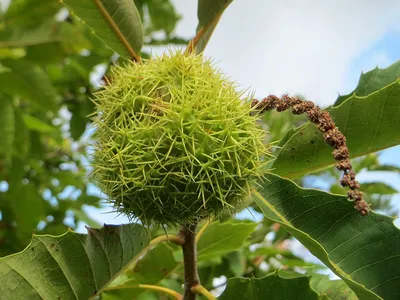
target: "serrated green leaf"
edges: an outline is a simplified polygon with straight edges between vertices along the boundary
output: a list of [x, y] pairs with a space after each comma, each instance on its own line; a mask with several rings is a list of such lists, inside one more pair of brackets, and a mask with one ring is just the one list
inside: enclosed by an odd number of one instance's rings
[[101, 229], [88, 229], [88, 235], [75, 233], [70, 231], [60, 236], [34, 235], [31, 243], [23, 252], [5, 257], [0, 259], [0, 294], [4, 300], [25, 299], [86, 299], [98, 293], [128, 265], [132, 262], [144, 247], [148, 245], [149, 239], [147, 232], [142, 226], [135, 224], [128, 224], [119, 226], [111, 225], [106, 225]]
[[229, 5], [233, 0], [199, 0], [198, 5], [197, 14], [199, 22], [196, 31], [196, 36], [193, 40], [194, 45], [196, 54], [203, 52], [216, 26], [224, 11]]
[[347, 95], [339, 96], [334, 105], [334, 106], [338, 106], [352, 95], [355, 94], [358, 96], [366, 96], [381, 89], [397, 80], [400, 76], [400, 60], [387, 68], [381, 69], [377, 67], [374, 69], [364, 74], [364, 73], [361, 74], [358, 85], [354, 91]]
[[[347, 144], [352, 158], [361, 156], [394, 146], [400, 144], [400, 101], [398, 100], [400, 96], [400, 81], [396, 81], [380, 90], [365, 97], [359, 97], [354, 95], [349, 98], [339, 106], [327, 109], [338, 127], [347, 139]], [[295, 130], [293, 135], [285, 139], [286, 143], [282, 147], [278, 153], [272, 165], [274, 172], [284, 177], [293, 178], [299, 177], [305, 174], [318, 171], [334, 164], [335, 161], [331, 153], [333, 149], [327, 145], [323, 139], [323, 137], [314, 124], [308, 123], [297, 130]]]
[[332, 195], [321, 191], [309, 189], [302, 189], [291, 181], [272, 174], [266, 174], [263, 190], [254, 193], [254, 200], [267, 218], [282, 225], [290, 234], [296, 238], [337, 275], [342, 278], [360, 299], [382, 299], [389, 300], [398, 298], [398, 287], [400, 283], [400, 270], [398, 266], [400, 262], [400, 230], [394, 226], [392, 218], [371, 212], [368, 216], [364, 217], [354, 210], [353, 205], [343, 196]]
[[242, 247], [245, 241], [256, 227], [257, 223], [248, 222], [244, 223], [235, 223], [229, 222], [223, 223], [215, 222], [210, 224], [201, 236], [197, 243], [198, 255], [198, 261], [208, 260], [213, 257], [222, 255], [236, 250]]
[[262, 300], [266, 299], [271, 300], [281, 300], [304, 299], [310, 300], [315, 299], [320, 299], [318, 293], [314, 290], [310, 288], [308, 276], [299, 276], [295, 278], [282, 278], [276, 271], [260, 279], [252, 278], [232, 278], [228, 279], [227, 286], [224, 292], [218, 299], [221, 300], [241, 299]]
[[12, 96], [19, 95], [25, 100], [29, 100], [36, 108], [44, 110], [56, 110], [56, 93], [48, 76], [40, 67], [29, 62], [21, 60], [1, 60], [0, 65], [3, 69], [0, 72], [0, 91], [8, 94]]
[[103, 40], [103, 42], [120, 55], [127, 58], [133, 58], [140, 61], [139, 53], [143, 43], [143, 37], [142, 26], [139, 13], [136, 8], [134, 1], [129, 0], [62, 0], [75, 14], [89, 25], [93, 29], [97, 36]]

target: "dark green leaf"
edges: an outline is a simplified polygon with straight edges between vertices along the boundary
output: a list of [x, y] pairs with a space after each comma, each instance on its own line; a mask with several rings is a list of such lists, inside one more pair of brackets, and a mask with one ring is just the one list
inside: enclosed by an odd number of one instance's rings
[[164, 244], [159, 244], [151, 250], [140, 260], [136, 264], [133, 270], [128, 272], [128, 276], [135, 279], [138, 283], [149, 284], [156, 284], [166, 277], [178, 266], [179, 262], [175, 261], [172, 250], [168, 245]]
[[29, 141], [29, 131], [25, 124], [23, 117], [20, 111], [21, 110], [15, 109], [14, 113], [15, 121], [15, 130], [17, 134], [15, 135], [13, 148], [14, 150], [14, 155], [19, 157], [24, 158], [26, 157], [29, 151], [30, 142]]
[[109, 296], [113, 296], [119, 299], [130, 299], [144, 292], [146, 290], [137, 288], [137, 284], [145, 284], [156, 285], [170, 274], [179, 264], [179, 262], [175, 261], [172, 250], [167, 244], [159, 244], [146, 253], [144, 257], [137, 262], [133, 269], [126, 272], [127, 276], [123, 276], [113, 283], [111, 289], [104, 292]]
[[[361, 156], [400, 144], [400, 101], [398, 101], [400, 94], [400, 81], [397, 81], [366, 97], [351, 96], [339, 106], [328, 109], [331, 114], [333, 119], [338, 127], [347, 138], [347, 144], [352, 158]], [[322, 135], [318, 130], [314, 124], [308, 124], [295, 131], [287, 140], [278, 153], [272, 167], [276, 173], [282, 176], [292, 178], [299, 177], [307, 173], [315, 172], [334, 164], [335, 162], [331, 153], [332, 149], [324, 142]]]
[[133, 58], [140, 61], [139, 55], [143, 42], [143, 35], [140, 17], [133, 0], [95, 0], [91, 1], [73, 0], [62, 0], [77, 16], [87, 23], [102, 40], [112, 49], [122, 56], [128, 58]]
[[374, 213], [364, 217], [354, 210], [353, 205], [343, 196], [332, 195], [321, 191], [309, 189], [302, 189], [291, 181], [272, 174], [267, 174], [262, 192], [254, 194], [254, 199], [261, 209], [266, 217], [282, 225], [290, 234], [296, 238], [337, 275], [342, 278], [357, 295], [361, 299], [398, 299], [397, 288], [400, 284], [400, 248], [399, 229], [394, 226], [392, 218]]
[[241, 299], [262, 300], [266, 299], [271, 300], [281, 300], [304, 299], [310, 300], [313, 299], [319, 299], [319, 294], [310, 288], [309, 281], [309, 277], [305, 276], [299, 276], [296, 278], [282, 278], [276, 271], [260, 279], [250, 278], [232, 278], [228, 280], [227, 286], [223, 294], [218, 299], [222, 300]]
[[31, 184], [25, 185], [18, 184], [11, 187], [7, 195], [9, 202], [15, 218], [16, 226], [16, 235], [23, 245], [28, 244], [34, 230], [37, 226], [39, 222], [45, 218], [45, 214], [44, 203], [35, 186]]
[[0, 69], [0, 91], [7, 93], [13, 96], [17, 95], [21, 96], [25, 100], [30, 100], [35, 107], [44, 110], [56, 110], [56, 93], [49, 78], [45, 72], [38, 66], [23, 60], [4, 60], [0, 62], [2, 66]]
[[0, 160], [4, 159], [6, 162], [10, 162], [13, 152], [12, 153], [15, 134], [15, 124], [14, 109], [12, 104], [9, 100], [5, 98], [0, 96], [0, 139], [1, 143], [0, 152]]
[[198, 6], [197, 13], [199, 22], [196, 31], [196, 36], [193, 41], [194, 41], [195, 53], [198, 54], [203, 52], [216, 26], [224, 11], [229, 5], [233, 0], [198, 0]]
[[133, 261], [140, 252], [149, 242], [149, 236], [142, 226], [131, 224], [119, 226], [108, 225], [100, 229], [88, 229], [88, 235], [78, 234], [70, 231], [61, 236], [37, 235], [33, 236], [31, 244], [22, 252], [0, 259], [0, 293], [3, 299], [87, 299], [100, 291], [126, 267]]
[[93, 112], [93, 103], [88, 99], [84, 99], [82, 102], [78, 103], [71, 109], [70, 110], [72, 114], [72, 116], [70, 122], [70, 126], [71, 136], [74, 140], [78, 140], [85, 131], [86, 130], [86, 126], [89, 120], [88, 115]]

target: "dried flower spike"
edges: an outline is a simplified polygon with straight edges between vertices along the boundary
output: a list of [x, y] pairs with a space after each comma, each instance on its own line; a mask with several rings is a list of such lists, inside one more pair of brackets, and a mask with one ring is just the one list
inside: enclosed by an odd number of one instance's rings
[[284, 111], [291, 107], [294, 114], [299, 114], [306, 113], [310, 121], [315, 124], [322, 133], [325, 140], [330, 146], [334, 148], [333, 154], [334, 158], [337, 162], [336, 166], [338, 170], [344, 171], [343, 177], [340, 181], [341, 185], [351, 189], [347, 195], [349, 199], [353, 201], [355, 205], [354, 208], [364, 216], [368, 214], [370, 210], [369, 206], [363, 198], [359, 183], [355, 179], [355, 173], [352, 169], [351, 163], [349, 159], [349, 153], [345, 137], [336, 126], [329, 113], [329, 112], [322, 110], [311, 101], [303, 101], [297, 97], [289, 97], [287, 94], [280, 98], [274, 95], [271, 95], [259, 101], [253, 98], [252, 105], [259, 113], [275, 109], [278, 111]]

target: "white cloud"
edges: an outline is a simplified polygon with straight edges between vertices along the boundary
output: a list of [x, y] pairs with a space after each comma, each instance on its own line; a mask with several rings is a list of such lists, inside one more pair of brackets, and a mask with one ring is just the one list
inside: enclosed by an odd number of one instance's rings
[[[272, 93], [280, 94], [286, 92], [303, 95], [323, 105], [332, 104], [338, 93], [345, 93], [349, 86], [348, 77], [351, 62], [380, 39], [389, 29], [399, 25], [398, 16], [400, 9], [400, 1], [352, 0], [325, 1], [311, 0], [300, 1], [294, 0], [279, 1], [243, 0], [235, 0], [227, 9], [211, 40], [205, 53], [218, 61], [220, 67], [244, 88], [251, 87], [259, 97]], [[196, 26], [196, 1], [175, 0], [176, 8], [185, 17], [177, 29], [177, 33], [186, 36], [192, 36]], [[382, 59], [382, 55], [368, 58], [367, 66], [375, 65]], [[356, 86], [356, 81], [351, 86]]]

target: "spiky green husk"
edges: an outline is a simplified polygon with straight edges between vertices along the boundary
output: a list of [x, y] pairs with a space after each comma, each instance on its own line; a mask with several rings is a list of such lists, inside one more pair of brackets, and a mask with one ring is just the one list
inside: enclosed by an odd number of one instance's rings
[[236, 91], [236, 85], [225, 77], [201, 56], [190, 55], [178, 52], [167, 54], [153, 60], [144, 61], [144, 64], [130, 63], [123, 67], [115, 67], [112, 71], [111, 83], [96, 95], [97, 113], [93, 123], [97, 128], [95, 139], [94, 168], [94, 177], [102, 189], [115, 203], [119, 211], [140, 219], [143, 223], [179, 224], [196, 221], [200, 218], [218, 216], [223, 210], [236, 207], [250, 192], [253, 181], [261, 175], [262, 159], [268, 153], [267, 148], [263, 141], [265, 133], [256, 123], [257, 117], [251, 115], [250, 98]]

